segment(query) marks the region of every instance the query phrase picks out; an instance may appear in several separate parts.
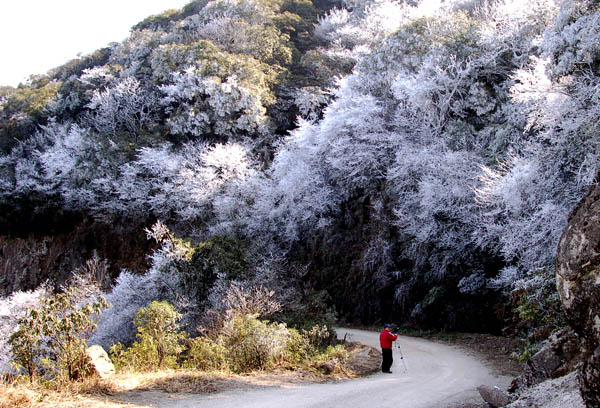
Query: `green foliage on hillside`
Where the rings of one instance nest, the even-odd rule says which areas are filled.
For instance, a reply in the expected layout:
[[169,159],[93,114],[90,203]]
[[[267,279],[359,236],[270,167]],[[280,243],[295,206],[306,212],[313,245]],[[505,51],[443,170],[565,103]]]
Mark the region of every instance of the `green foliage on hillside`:
[[181,368],[207,371],[224,370],[236,373],[245,373],[260,370],[268,370],[277,366],[297,368],[302,367],[317,370],[321,362],[334,360],[343,364],[348,358],[348,353],[342,345],[334,346],[332,335],[325,326],[314,326],[310,331],[291,329],[284,323],[271,322],[259,319],[259,314],[244,314],[242,310],[228,310],[223,317],[222,325],[213,336],[202,336],[191,338],[185,333],[180,331],[177,322],[181,317],[168,302],[156,302],[139,309],[134,322],[138,328],[137,341],[127,348],[120,343],[114,344],[110,350],[111,358],[119,370],[135,372],[153,371],[166,368],[176,369]]
[[59,82],[52,82],[47,78],[41,77],[34,80],[30,86],[22,86],[13,90],[7,91],[5,95],[1,100],[0,109],[0,148],[3,153],[9,153],[12,148],[15,147],[17,141],[27,140],[32,133],[36,131],[37,126],[45,124],[50,114],[52,104],[56,102],[59,90],[62,84]]
[[182,315],[176,311],[172,305],[164,301],[153,301],[148,306],[140,308],[135,317],[134,324],[137,328],[137,340],[126,350],[121,343],[114,344],[110,350],[114,363],[120,369],[126,368],[137,371],[149,371],[167,368],[177,368],[177,357],[184,349],[180,343],[186,338],[185,334],[180,331],[178,323]]
[[11,348],[16,369],[24,369],[32,382],[34,376],[42,374],[49,378],[75,380],[87,375],[89,371],[88,362],[86,355],[87,341],[96,327],[95,320],[107,304],[103,297],[80,304],[83,300],[78,287],[70,286],[64,292],[43,300],[40,306],[29,310],[26,316],[18,320],[18,328],[10,337],[8,342]]

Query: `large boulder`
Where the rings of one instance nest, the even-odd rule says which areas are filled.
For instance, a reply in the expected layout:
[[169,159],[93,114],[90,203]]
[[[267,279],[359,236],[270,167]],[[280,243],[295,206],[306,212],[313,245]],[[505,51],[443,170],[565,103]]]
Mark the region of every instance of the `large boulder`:
[[93,345],[88,347],[86,351],[91,370],[91,374],[95,375],[103,379],[107,379],[113,375],[115,371],[115,368],[113,364],[105,350],[101,346],[97,345]]
[[580,387],[582,395],[588,407],[600,407],[600,185],[595,185],[590,190],[588,194],[577,206],[570,215],[568,225],[561,238],[558,247],[556,261],[556,271],[557,287],[569,324],[583,338],[584,354],[584,363],[579,376]]

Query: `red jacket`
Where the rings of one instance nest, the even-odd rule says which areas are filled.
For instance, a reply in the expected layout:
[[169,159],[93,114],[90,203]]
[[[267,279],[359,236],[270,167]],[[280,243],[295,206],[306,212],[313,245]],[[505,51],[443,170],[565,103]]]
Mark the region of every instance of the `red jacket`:
[[383,330],[380,334],[380,344],[382,349],[391,349],[392,347],[392,342],[396,340],[398,336],[399,335],[393,334],[387,330]]

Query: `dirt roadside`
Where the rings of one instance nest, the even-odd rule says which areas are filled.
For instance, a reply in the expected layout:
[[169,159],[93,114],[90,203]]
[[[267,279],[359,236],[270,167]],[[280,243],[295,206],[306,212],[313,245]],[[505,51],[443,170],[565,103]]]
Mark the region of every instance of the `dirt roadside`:
[[[110,381],[79,393],[51,394],[23,397],[21,406],[36,408],[48,407],[59,408],[101,408],[145,407],[154,405],[166,398],[174,401],[189,394],[213,394],[237,390],[241,391],[250,390],[287,389],[310,383],[330,383],[367,375],[379,370],[382,355],[376,348],[354,343],[351,349],[351,358],[348,364],[351,370],[341,369],[325,363],[316,370],[298,370],[294,371],[281,367],[272,372],[257,372],[244,375],[237,375],[222,373],[202,373],[190,371],[178,371],[148,374],[125,375],[120,373]],[[519,364],[509,355],[518,348],[518,343],[509,339],[481,334],[445,334],[441,335],[424,336],[426,339],[445,344],[461,351],[479,360],[495,374],[509,376],[518,375]],[[482,406],[470,401],[452,403],[446,408],[473,408]]]
[[[224,372],[210,373],[184,370],[129,374],[125,373],[116,374],[109,380],[96,380],[57,392],[40,388],[29,389],[22,387],[16,388],[0,384],[0,408],[64,408],[115,408],[148,406],[154,400],[163,400],[165,393],[174,399],[183,394],[210,394],[239,389],[240,390],[279,388],[291,387],[306,384],[333,382],[365,376],[378,370],[381,358],[380,352],[370,347],[355,343],[348,343],[350,359],[344,367],[337,367],[331,362],[324,362],[312,370],[300,369],[293,370],[288,367],[278,367],[271,371],[265,372],[261,371],[238,375]],[[140,406],[142,400],[147,403]]]

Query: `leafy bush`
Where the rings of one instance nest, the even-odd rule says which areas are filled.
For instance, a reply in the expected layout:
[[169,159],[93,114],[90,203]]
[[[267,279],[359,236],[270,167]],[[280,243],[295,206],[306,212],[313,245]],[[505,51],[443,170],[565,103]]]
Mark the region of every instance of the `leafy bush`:
[[234,372],[242,372],[267,369],[283,357],[289,332],[285,324],[263,322],[257,319],[255,314],[236,317],[225,325],[223,340],[226,351],[228,366]]
[[183,346],[179,343],[185,338],[185,334],[178,331],[179,327],[178,322],[181,318],[181,314],[176,311],[172,305],[165,301],[153,301],[146,307],[140,308],[134,320],[138,330],[138,340],[126,350],[120,342],[110,347],[110,352],[118,368],[143,371],[166,368],[177,368],[177,356],[183,351]]
[[528,278],[521,281],[519,287],[511,293],[512,299],[515,305],[514,309],[518,317],[518,322],[517,329],[520,336],[527,337],[528,341],[533,344],[540,343],[552,334],[566,325],[565,317],[560,298],[556,290],[556,282],[553,276],[549,276],[548,272],[544,270],[539,270],[532,273]]
[[164,357],[169,354],[181,352],[181,348],[178,343],[179,336],[177,323],[181,318],[181,314],[175,311],[174,307],[167,302],[163,301],[154,301],[147,307],[141,308],[135,318],[134,323],[138,328],[139,334],[141,338],[149,337],[156,346],[159,367],[161,367]]
[[197,369],[207,371],[224,369],[227,367],[226,354],[226,348],[217,342],[205,337],[199,337],[189,340],[188,345],[187,343],[188,348],[182,364],[183,368]]
[[39,360],[41,357],[43,348],[42,333],[42,323],[40,317],[40,313],[38,309],[31,309],[26,316],[18,320],[19,325],[16,331],[9,337],[9,343],[13,357],[13,363],[16,368],[25,370],[32,382],[39,369]]
[[311,329],[307,330],[302,330],[301,333],[309,342],[315,349],[321,349],[327,347],[333,343],[336,338],[335,332],[330,331],[326,325],[314,325]]
[[311,360],[320,359],[324,350],[331,346],[335,335],[329,331],[325,325],[315,325],[310,330],[300,329],[302,330],[289,329],[289,335],[287,339],[286,350],[286,361],[292,364],[309,364]]
[[101,310],[108,305],[102,296],[93,301],[80,304],[80,294],[75,286],[69,286],[64,292],[43,300],[40,306],[29,310],[26,316],[20,319],[18,329],[10,336],[9,340],[16,366],[25,369],[30,378],[43,370],[52,377],[57,378],[65,377],[70,380],[75,380],[85,375],[88,369],[86,356],[87,340],[96,327],[94,316],[99,315]]
[[305,364],[314,353],[314,348],[308,338],[297,330],[295,329],[289,329],[289,335],[287,339],[285,354],[285,360],[291,364]]
[[177,355],[167,354],[159,363],[159,355],[157,351],[157,345],[150,337],[142,337],[128,348],[121,343],[117,343],[111,346],[109,350],[109,355],[117,370],[132,372],[147,372],[154,371],[158,369],[174,369],[178,368]]
[[[43,300],[52,294],[47,285],[43,285],[32,291],[23,291],[15,292],[4,298],[0,298],[0,333],[5,333],[7,336],[0,336],[0,373],[6,373],[10,372],[10,363],[13,358],[10,345],[8,343],[9,335],[18,329],[19,320],[25,317],[29,310],[39,307]],[[27,370],[27,366],[22,368]]]
[[350,355],[343,345],[340,344],[336,345],[330,345],[323,351],[317,354],[312,359],[317,362],[328,361],[336,361],[340,363],[343,363],[348,361]]

